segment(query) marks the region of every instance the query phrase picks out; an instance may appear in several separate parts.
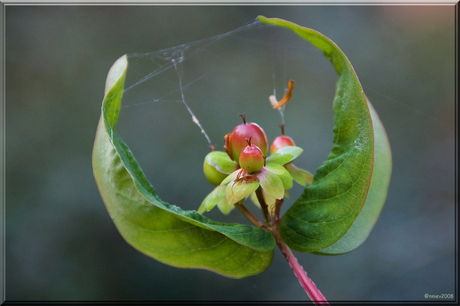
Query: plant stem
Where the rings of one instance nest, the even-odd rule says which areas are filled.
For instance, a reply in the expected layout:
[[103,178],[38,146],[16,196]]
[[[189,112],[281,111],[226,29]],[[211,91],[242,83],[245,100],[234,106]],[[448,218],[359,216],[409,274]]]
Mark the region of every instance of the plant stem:
[[257,198],[262,210],[265,221],[268,227],[271,227],[272,225],[272,220],[268,211],[268,207],[265,201],[263,194],[262,187],[259,186],[257,190],[256,189],[256,194]]
[[277,200],[275,210],[275,215],[273,220],[268,211],[267,205],[263,196],[262,188],[260,186],[256,191],[257,198],[261,207],[267,226],[262,223],[248,210],[242,204],[237,204],[236,206],[255,226],[269,230],[275,237],[277,245],[293,270],[296,277],[307,294],[314,304],[329,304],[313,282],[307,275],[303,268],[298,262],[296,258],[284,242],[277,230],[280,220],[280,208],[283,203],[283,200]]
[[274,227],[277,228],[278,228],[280,221],[280,213],[281,207],[284,202],[284,200],[282,199],[277,199],[275,205],[275,210],[274,223]]
[[267,229],[271,231],[275,238],[278,246],[286,259],[293,270],[295,275],[303,288],[314,304],[329,304],[325,298],[317,288],[313,282],[308,276],[291,251],[284,242],[281,237],[277,230],[280,220],[280,208],[284,201],[282,199],[276,201],[275,212],[274,220],[271,218],[268,212],[268,208],[263,195],[262,189],[260,186],[256,191],[257,197],[262,209],[264,216],[266,222],[268,227]]
[[264,228],[267,229],[267,227],[254,216],[242,203],[240,204],[236,204],[236,206],[243,214],[245,216],[256,226],[260,228]]
[[310,298],[314,304],[329,304],[325,298],[322,294],[317,288],[313,281],[308,277],[306,273],[298,262],[296,258],[289,249],[281,238],[279,234],[276,229],[271,229],[271,231],[276,238],[277,244],[281,251],[293,270],[295,275],[298,279],[301,285]]

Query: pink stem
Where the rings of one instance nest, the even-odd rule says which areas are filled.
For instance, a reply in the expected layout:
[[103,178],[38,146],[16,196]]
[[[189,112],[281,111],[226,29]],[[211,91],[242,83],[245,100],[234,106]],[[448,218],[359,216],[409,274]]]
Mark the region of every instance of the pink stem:
[[243,204],[236,204],[235,206],[242,212],[244,216],[245,216],[256,226],[260,228],[264,228],[267,229],[267,227],[254,216]]
[[256,191],[257,198],[261,206],[267,226],[263,224],[254,216],[241,204],[235,205],[255,226],[269,230],[274,236],[277,242],[277,244],[293,270],[296,277],[307,294],[314,304],[329,304],[313,282],[307,275],[295,257],[280,236],[277,230],[280,220],[279,216],[280,212],[280,208],[283,203],[283,200],[277,200],[274,220],[270,217],[267,206],[264,199],[261,186]]
[[276,239],[277,243],[283,254],[289,263],[300,283],[303,288],[315,305],[316,304],[329,304],[325,298],[313,282],[307,275],[289,248],[285,244],[279,235],[275,228],[271,230]]

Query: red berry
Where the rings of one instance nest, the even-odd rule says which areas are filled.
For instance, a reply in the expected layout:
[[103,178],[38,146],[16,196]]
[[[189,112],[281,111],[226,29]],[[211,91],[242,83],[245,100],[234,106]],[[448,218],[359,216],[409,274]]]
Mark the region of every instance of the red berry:
[[271,146],[270,150],[270,154],[272,154],[275,152],[279,149],[286,146],[295,146],[295,144],[291,137],[285,136],[279,136],[277,137],[276,137]]
[[245,120],[244,115],[241,115],[243,119],[244,123],[239,125],[235,127],[232,133],[226,135],[224,139],[224,146],[228,155],[229,155],[231,159],[235,161],[239,161],[239,158],[242,151],[247,145],[247,139],[251,138],[252,145],[256,145],[262,152],[265,157],[268,152],[268,141],[266,135],[264,131],[260,126],[255,123],[246,123]]
[[264,154],[258,146],[251,144],[251,139],[249,139],[248,144],[242,151],[239,157],[239,162],[240,166],[246,170],[250,174],[255,173],[261,170],[265,163]]
[[292,138],[284,135],[284,124],[282,125],[280,125],[282,132],[282,136],[280,136],[276,137],[271,146],[270,150],[270,154],[272,154],[278,150],[279,149],[286,146],[295,146],[295,144]]

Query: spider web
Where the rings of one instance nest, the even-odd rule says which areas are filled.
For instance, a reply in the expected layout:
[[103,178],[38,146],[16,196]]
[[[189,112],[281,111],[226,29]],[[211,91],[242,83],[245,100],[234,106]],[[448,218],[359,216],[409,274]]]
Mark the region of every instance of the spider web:
[[[279,124],[285,124],[286,134],[294,138],[297,145],[308,151],[306,144],[317,139],[327,138],[323,150],[315,146],[315,151],[321,153],[315,165],[315,159],[299,157],[299,165],[313,172],[328,155],[331,145],[333,120],[332,103],[335,89],[336,73],[320,52],[291,32],[255,21],[223,34],[153,52],[128,54],[128,68],[117,132],[130,147],[144,172],[162,199],[186,209],[197,209],[202,200],[213,188],[205,179],[202,168],[203,159],[213,145],[216,150],[223,151],[223,137],[242,121],[238,115],[245,112],[248,122],[256,122],[264,129],[270,142],[281,133]],[[295,81],[292,100],[280,110],[274,110],[268,98],[272,94],[280,101],[291,78]],[[308,96],[315,93],[322,94],[324,101],[312,108]],[[311,69],[326,69],[325,80],[306,73]],[[319,130],[326,130],[326,137],[321,133],[314,135]],[[305,136],[304,128],[310,129],[309,137]],[[302,165],[306,160],[310,161],[310,167]],[[312,115],[313,119],[305,120],[306,114]],[[324,129],[321,122],[329,122]]]

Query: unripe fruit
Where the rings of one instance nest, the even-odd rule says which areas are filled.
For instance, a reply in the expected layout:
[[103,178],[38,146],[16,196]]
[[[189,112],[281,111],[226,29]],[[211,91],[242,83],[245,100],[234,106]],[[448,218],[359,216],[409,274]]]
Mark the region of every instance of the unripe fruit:
[[239,125],[235,127],[232,133],[226,135],[224,139],[224,146],[228,155],[229,155],[231,159],[235,161],[239,161],[240,155],[242,151],[247,145],[247,139],[251,138],[252,145],[256,145],[262,152],[265,157],[268,153],[268,141],[266,135],[264,131],[260,126],[255,123],[246,123],[244,115],[240,115],[243,119],[244,123]]
[[218,171],[217,169],[210,165],[205,160],[203,166],[203,170],[205,175],[207,179],[212,185],[217,186],[229,175]]
[[255,173],[261,170],[265,163],[265,159],[263,153],[259,147],[251,144],[251,139],[249,139],[248,144],[242,151],[239,157],[239,162],[240,166],[246,170],[250,174]]
[[280,136],[276,137],[271,146],[270,150],[270,154],[272,154],[278,150],[279,149],[286,146],[295,146],[295,144],[292,138],[284,135],[284,125],[281,125],[282,132],[282,136]]

